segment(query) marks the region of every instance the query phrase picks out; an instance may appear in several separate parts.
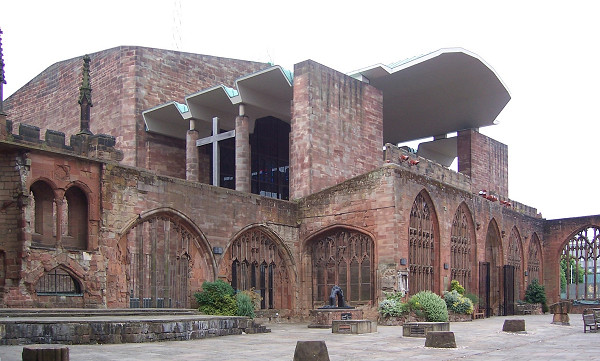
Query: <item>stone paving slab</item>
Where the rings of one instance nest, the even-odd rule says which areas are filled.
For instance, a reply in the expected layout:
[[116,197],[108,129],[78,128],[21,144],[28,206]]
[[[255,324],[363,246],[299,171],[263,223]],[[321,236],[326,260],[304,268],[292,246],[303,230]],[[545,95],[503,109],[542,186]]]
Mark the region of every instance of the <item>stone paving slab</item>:
[[[135,360],[248,360],[252,359],[267,360],[292,360],[297,341],[325,340],[331,361],[378,360],[396,360],[408,358],[412,360],[506,360],[600,360],[600,333],[583,333],[582,316],[574,313],[571,317],[571,326],[552,325],[552,315],[536,315],[501,317],[451,324],[449,329],[455,333],[457,349],[424,348],[424,339],[402,337],[402,326],[378,326],[378,332],[365,334],[333,334],[330,329],[307,328],[308,324],[267,324],[273,331],[267,334],[247,334],[199,340],[144,343],[140,344],[78,345],[70,346],[70,360],[118,360],[122,361]],[[506,318],[520,318],[526,321],[526,333],[508,333],[501,330]],[[21,360],[22,346],[0,346],[0,360],[13,361]]]

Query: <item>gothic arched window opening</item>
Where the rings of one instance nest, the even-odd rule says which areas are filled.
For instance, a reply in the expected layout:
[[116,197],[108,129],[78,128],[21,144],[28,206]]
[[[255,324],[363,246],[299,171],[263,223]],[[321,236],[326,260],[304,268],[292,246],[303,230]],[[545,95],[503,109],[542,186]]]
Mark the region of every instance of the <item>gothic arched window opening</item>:
[[371,303],[373,299],[373,240],[369,236],[362,233],[346,230],[337,230],[326,234],[312,242],[311,250],[313,263],[313,306],[326,304],[332,287],[336,284],[342,288],[345,298],[351,305],[359,305]]
[[158,215],[147,219],[135,226],[127,235],[128,252],[130,261],[129,268],[129,282],[130,308],[189,308],[188,286],[190,259],[190,245],[198,242],[197,237],[192,234],[185,226],[165,215]]
[[280,250],[276,243],[266,234],[257,228],[243,233],[233,241],[228,251],[226,258],[231,266],[231,285],[237,291],[253,291],[261,296],[261,309],[291,309],[291,302],[288,273]]
[[521,299],[520,295],[521,285],[521,281],[523,273],[522,262],[522,252],[521,241],[519,233],[515,227],[513,227],[509,240],[507,254],[507,264],[514,267],[514,295],[517,299]]
[[411,295],[424,290],[434,291],[435,283],[435,243],[434,216],[433,211],[422,192],[417,195],[413,204],[410,215],[409,234],[409,271],[410,275],[409,284],[409,291]]
[[81,296],[82,292],[81,287],[78,281],[66,271],[57,267],[50,271],[43,274],[36,284],[36,295],[58,295]]
[[535,233],[531,238],[529,246],[528,255],[528,264],[527,268],[528,276],[528,281],[530,284],[532,280],[537,279],[540,283],[542,282],[541,265],[541,252],[540,243],[538,238]]
[[451,278],[458,281],[462,285],[468,288],[471,284],[471,269],[472,249],[471,232],[469,219],[470,215],[467,210],[460,206],[455,213],[452,225],[451,234]]
[[566,242],[561,254],[559,275],[560,277],[561,299],[568,299],[597,300],[600,296],[600,276],[598,272],[600,265],[600,228],[594,226],[582,229]]

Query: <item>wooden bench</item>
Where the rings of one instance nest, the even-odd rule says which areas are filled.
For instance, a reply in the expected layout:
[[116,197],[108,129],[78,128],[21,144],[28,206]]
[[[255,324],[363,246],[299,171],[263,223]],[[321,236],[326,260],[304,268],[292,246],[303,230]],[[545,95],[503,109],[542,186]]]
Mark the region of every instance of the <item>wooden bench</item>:
[[586,333],[588,329],[592,332],[597,332],[598,328],[598,324],[594,313],[584,313],[583,316],[584,329],[584,333]]
[[485,317],[485,312],[478,307],[473,312],[473,319],[477,319],[479,318],[484,319]]

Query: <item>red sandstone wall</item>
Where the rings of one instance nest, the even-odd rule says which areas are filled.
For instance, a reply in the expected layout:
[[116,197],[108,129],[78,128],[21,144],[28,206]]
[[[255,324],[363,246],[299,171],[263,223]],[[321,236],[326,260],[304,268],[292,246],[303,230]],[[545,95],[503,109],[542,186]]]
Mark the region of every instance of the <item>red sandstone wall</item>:
[[[129,225],[142,213],[158,209],[172,209],[182,213],[199,228],[209,245],[210,251],[214,247],[222,247],[225,254],[230,243],[239,232],[253,225],[262,225],[268,228],[281,239],[287,250],[293,255],[298,254],[296,215],[295,204],[286,201],[264,198],[254,195],[173,178],[158,176],[142,170],[115,166],[107,166],[103,175],[102,222],[104,226],[101,236],[100,248],[106,250],[106,260],[113,268],[107,272],[107,306],[112,307],[126,307],[127,284],[124,276],[127,265],[123,258],[126,252],[120,240],[127,230]],[[194,269],[189,291],[190,295],[199,290],[203,280],[213,280],[213,275],[210,271]],[[213,255],[209,253],[204,255],[208,259],[215,258],[218,277],[223,266],[221,262],[223,255]],[[297,271],[295,267],[290,270],[290,278],[295,280]]]
[[381,148],[383,144],[382,124],[383,96],[380,90],[312,61],[306,61],[295,65],[294,74],[294,100],[290,139],[290,166],[291,172],[290,189],[291,199],[301,198],[375,169],[382,164]]
[[[436,179],[442,175],[422,174],[420,167],[428,169],[427,164],[406,168],[396,164],[390,165],[305,198],[298,204],[302,222],[299,235],[302,246],[302,268],[301,303],[310,307],[312,292],[309,276],[311,264],[305,247],[313,235],[324,228],[336,226],[349,226],[373,236],[376,246],[376,297],[381,301],[383,284],[388,284],[398,270],[408,269],[400,264],[400,258],[408,258],[408,232],[411,208],[417,195],[424,189],[430,197],[437,220],[436,236],[439,241],[435,256],[439,266],[436,270],[435,291],[440,294],[450,286],[451,270],[444,270],[444,263],[451,264],[451,236],[452,224],[455,213],[463,201],[472,215],[475,239],[471,250],[477,257],[471,268],[471,284],[466,286],[468,292],[478,294],[478,261],[485,261],[485,244],[488,225],[493,217],[504,236],[501,241],[503,250],[507,249],[511,230],[516,227],[521,235],[522,271],[526,269],[529,243],[534,232],[542,239],[544,220],[524,215],[459,188],[450,187]],[[525,286],[529,280],[521,273],[521,283],[520,300],[524,297]],[[508,259],[504,251],[500,263],[505,265]]]
[[473,193],[477,193],[484,189],[502,197],[508,197],[508,147],[505,145],[474,130],[470,129],[458,132],[458,142],[457,146],[458,158],[458,167],[460,172],[471,177]]
[[[237,77],[266,68],[268,64],[157,49],[132,46],[122,46],[91,54],[91,75],[93,107],[91,111],[90,129],[95,134],[102,133],[116,136],[117,148],[124,152],[123,164],[145,167],[170,176],[185,177],[185,142],[146,133],[141,115],[142,111],[171,100],[182,102],[185,95],[222,83],[231,86]],[[77,102],[81,80],[82,58],[78,57],[57,63],[48,68],[8,98],[5,102],[5,110],[9,115],[8,119],[15,123],[14,130],[22,122],[40,127],[42,136],[47,128],[63,132],[69,137],[79,131],[80,108]],[[172,165],[165,166],[166,161]]]
[[560,289],[559,266],[561,253],[566,243],[571,237],[582,229],[591,226],[600,227],[600,215],[551,220],[546,222],[544,232],[543,251],[545,264],[544,273],[544,284],[549,304],[560,301]]

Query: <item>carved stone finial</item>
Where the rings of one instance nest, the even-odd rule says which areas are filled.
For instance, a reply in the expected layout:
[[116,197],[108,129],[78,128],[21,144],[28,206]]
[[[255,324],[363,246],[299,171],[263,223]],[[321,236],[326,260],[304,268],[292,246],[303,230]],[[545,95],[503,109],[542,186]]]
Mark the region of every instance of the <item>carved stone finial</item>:
[[4,69],[4,65],[2,46],[2,40],[1,36],[3,33],[1,29],[0,30],[0,114],[4,114],[3,105],[3,85],[6,84]]
[[81,107],[80,130],[79,134],[87,134],[91,135],[92,133],[89,126],[90,120],[91,107],[93,106],[92,101],[91,92],[92,92],[90,76],[90,58],[87,54],[83,58],[84,63],[82,73],[82,83],[80,89],[80,95],[78,101]]

